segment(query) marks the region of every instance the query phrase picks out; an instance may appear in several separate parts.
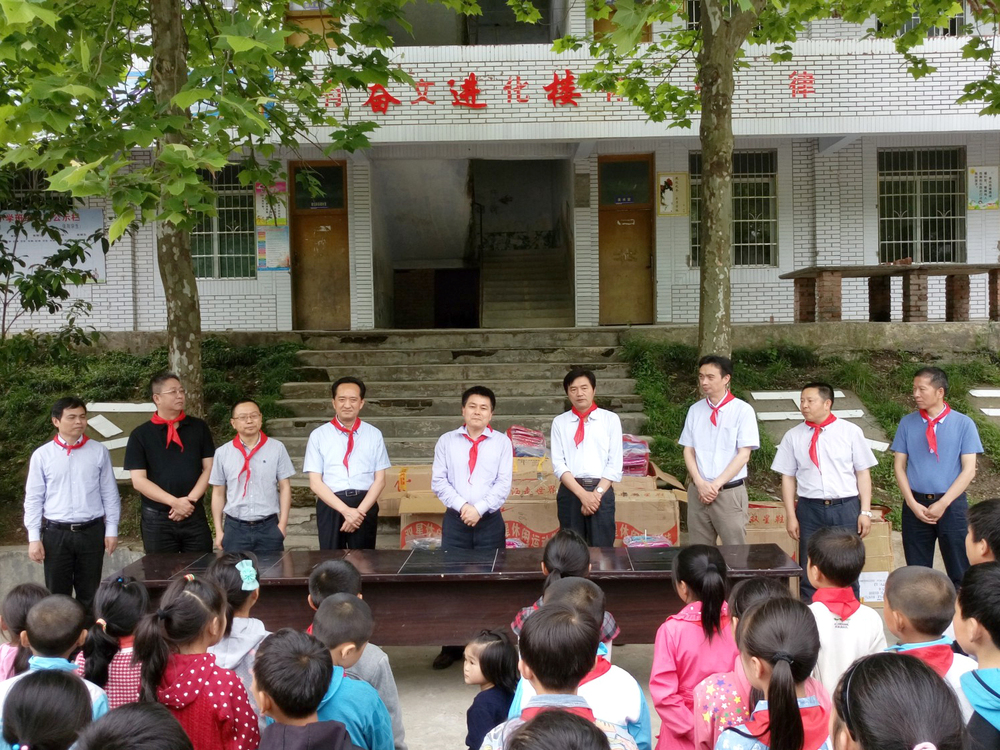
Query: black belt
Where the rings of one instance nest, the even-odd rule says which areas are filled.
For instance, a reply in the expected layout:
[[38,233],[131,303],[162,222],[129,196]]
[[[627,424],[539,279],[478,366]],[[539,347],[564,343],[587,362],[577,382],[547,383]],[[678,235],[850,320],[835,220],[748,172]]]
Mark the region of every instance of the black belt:
[[859,496],[851,496],[849,497],[826,499],[799,497],[799,501],[805,501],[815,503],[819,503],[828,506],[834,506],[857,500],[859,499]]
[[338,491],[334,493],[338,496],[355,497],[359,496],[363,496],[367,494],[368,490],[348,489],[346,490]]
[[[480,520],[490,518],[500,512],[499,510],[494,510],[481,515]],[[445,512],[447,514],[451,514],[455,516],[459,517],[461,516],[460,511],[457,511],[451,508],[447,508]]]
[[913,492],[914,499],[919,501],[926,502],[933,502],[943,497],[945,493],[921,493]]
[[720,490],[724,490],[733,489],[744,485],[745,481],[744,479],[739,479],[726,484],[721,487]]
[[587,478],[575,478],[578,483],[582,486],[588,489],[592,489],[599,485],[601,479]]
[[104,517],[98,517],[85,522],[75,523],[68,523],[52,521],[47,519],[43,519],[42,528],[52,528],[57,530],[75,532],[83,531],[96,525],[104,521]]
[[261,519],[250,521],[246,521],[238,519],[228,514],[225,515],[227,519],[239,525],[244,526],[252,527],[264,524],[276,519],[277,519],[277,514],[272,514]]

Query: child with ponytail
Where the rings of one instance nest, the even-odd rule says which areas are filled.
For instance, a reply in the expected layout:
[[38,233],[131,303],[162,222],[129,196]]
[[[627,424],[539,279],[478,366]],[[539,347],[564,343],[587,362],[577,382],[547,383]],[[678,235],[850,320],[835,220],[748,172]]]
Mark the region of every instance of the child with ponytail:
[[674,562],[673,583],[677,594],[685,605],[681,611],[669,617],[659,629],[655,639],[649,691],[662,722],[656,750],[693,750],[693,688],[710,674],[731,670],[738,652],[732,633],[726,602],[727,588],[726,563],[717,548],[705,545],[692,545],[681,550]]
[[170,584],[162,596],[158,609],[140,622],[135,635],[134,656],[142,664],[140,701],[163,703],[178,720],[191,739],[195,750],[255,750],[261,741],[257,717],[251,705],[246,691],[235,672],[219,667],[207,649],[219,642],[225,632],[227,600],[223,591],[216,582],[187,575]]
[[750,720],[740,726],[724,729],[716,744],[716,750],[830,750],[830,729],[829,710],[821,705],[818,697],[807,690],[806,684],[817,662],[820,646],[819,632],[809,607],[800,601],[788,598],[776,598],[764,602],[752,608],[740,623],[740,651],[743,667],[751,685],[763,694],[764,699],[757,702]]
[[141,666],[133,661],[133,645],[135,630],[140,620],[147,615],[149,606],[148,592],[143,584],[131,577],[120,576],[101,583],[94,599],[95,624],[89,631],[82,651],[76,656],[77,674],[104,689],[107,694],[110,709],[138,700]]
[[32,583],[24,583],[16,586],[8,592],[0,609],[0,633],[6,640],[0,647],[0,682],[28,670],[28,661],[31,656],[31,650],[21,643],[21,633],[25,630],[28,613],[32,606],[48,596],[50,592],[43,586]]

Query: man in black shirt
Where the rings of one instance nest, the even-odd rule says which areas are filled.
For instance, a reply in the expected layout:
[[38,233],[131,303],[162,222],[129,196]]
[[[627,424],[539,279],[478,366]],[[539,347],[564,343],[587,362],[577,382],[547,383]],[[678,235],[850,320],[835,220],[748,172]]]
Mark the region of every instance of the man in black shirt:
[[212,552],[212,538],[202,500],[208,486],[214,453],[214,444],[208,426],[203,420],[185,415],[185,392],[177,375],[167,372],[154,377],[151,382],[152,397],[157,409],[150,421],[139,426],[129,436],[123,467],[129,470],[133,487],[142,495],[141,528],[145,552]]

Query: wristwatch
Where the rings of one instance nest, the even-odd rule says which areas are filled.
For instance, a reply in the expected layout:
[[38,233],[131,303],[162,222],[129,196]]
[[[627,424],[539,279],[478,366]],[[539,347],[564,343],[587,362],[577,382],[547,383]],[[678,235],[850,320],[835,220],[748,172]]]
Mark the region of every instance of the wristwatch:
[[865,516],[872,520],[874,514],[870,511],[862,511],[861,510],[860,515]]
[[594,491],[598,496],[601,496],[606,491],[598,486]]

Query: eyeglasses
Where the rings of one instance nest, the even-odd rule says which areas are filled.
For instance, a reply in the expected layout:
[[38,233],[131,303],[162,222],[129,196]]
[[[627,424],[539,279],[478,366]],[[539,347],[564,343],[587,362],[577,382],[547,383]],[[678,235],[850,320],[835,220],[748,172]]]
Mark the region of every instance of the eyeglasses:
[[255,413],[251,414],[243,414],[232,417],[233,421],[244,422],[251,422],[256,421],[260,419],[262,415],[259,413]]
[[183,395],[187,392],[182,388],[171,389],[173,390],[162,391],[158,394],[153,394],[156,395],[168,396],[179,395]]

